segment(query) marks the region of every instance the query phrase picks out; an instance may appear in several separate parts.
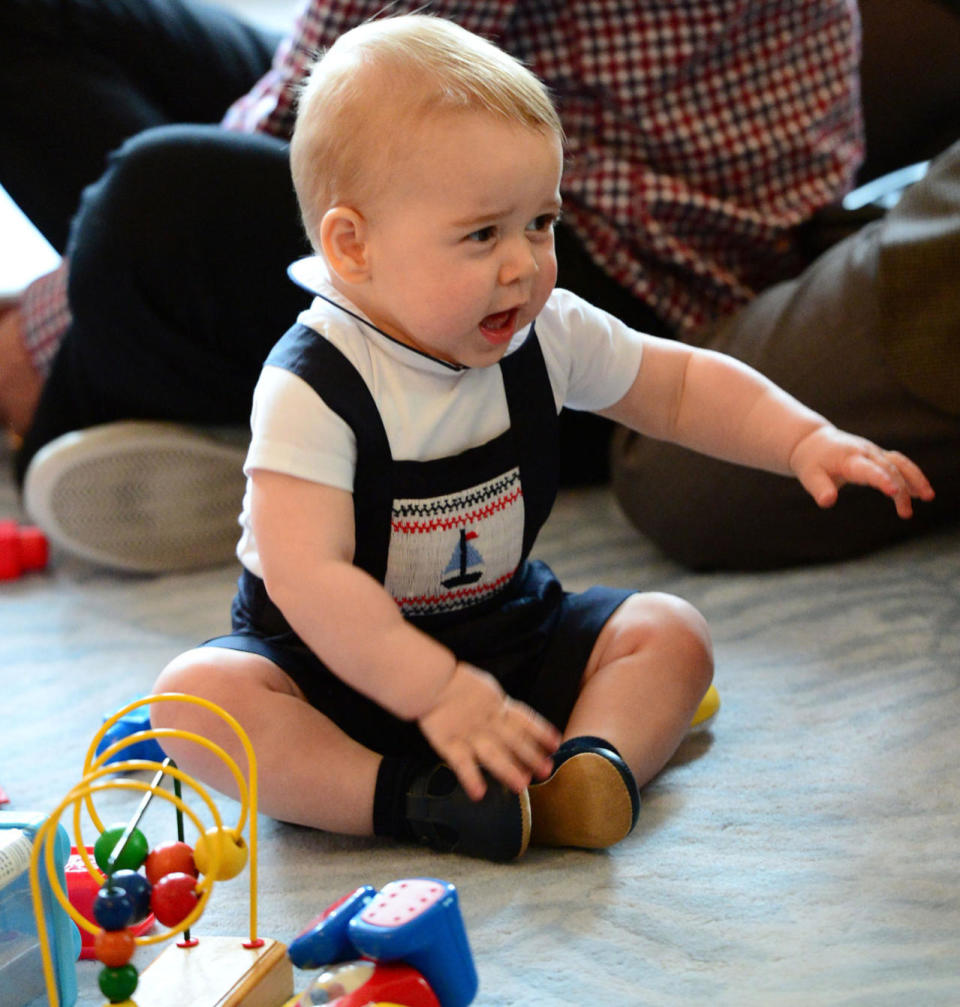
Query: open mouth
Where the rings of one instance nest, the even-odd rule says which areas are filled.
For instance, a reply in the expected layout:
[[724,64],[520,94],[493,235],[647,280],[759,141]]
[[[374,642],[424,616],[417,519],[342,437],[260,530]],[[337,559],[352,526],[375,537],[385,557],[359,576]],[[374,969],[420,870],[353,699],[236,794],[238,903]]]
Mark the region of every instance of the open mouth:
[[486,316],[481,322],[479,327],[484,336],[493,343],[499,344],[510,341],[514,333],[519,309],[515,307],[508,310]]

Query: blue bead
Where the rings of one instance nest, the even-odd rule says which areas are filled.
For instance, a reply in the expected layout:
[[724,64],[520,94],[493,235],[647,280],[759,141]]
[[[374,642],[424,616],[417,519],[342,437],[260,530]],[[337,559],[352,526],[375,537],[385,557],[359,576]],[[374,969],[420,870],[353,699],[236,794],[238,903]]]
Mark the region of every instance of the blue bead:
[[93,905],[93,914],[97,923],[106,930],[121,930],[129,926],[134,916],[134,902],[124,889],[115,886],[109,887],[105,886],[99,890]]
[[145,876],[135,871],[129,870],[121,870],[114,873],[111,880],[112,887],[122,889],[130,898],[132,902],[134,913],[130,923],[136,924],[142,921],[149,915],[152,886]]

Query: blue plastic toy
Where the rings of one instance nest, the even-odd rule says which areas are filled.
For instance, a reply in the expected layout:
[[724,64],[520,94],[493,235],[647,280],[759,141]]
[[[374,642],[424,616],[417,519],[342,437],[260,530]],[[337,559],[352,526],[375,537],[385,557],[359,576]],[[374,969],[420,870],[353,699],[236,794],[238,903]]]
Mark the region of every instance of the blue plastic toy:
[[[0,1003],[17,1007],[31,1003],[45,991],[37,926],[32,904],[28,869],[35,836],[46,820],[44,815],[0,811]],[[48,879],[44,877],[41,883],[41,898],[50,942],[59,1000],[62,1007],[72,1007],[77,998],[76,961],[81,949],[80,931],[54,897]],[[53,842],[54,863],[62,886],[66,862],[70,855],[70,840],[64,828],[58,825]]]
[[378,892],[370,886],[360,887],[334,904],[312,922],[291,942],[288,951],[291,961],[299,968],[312,968],[349,960],[361,955],[377,963],[404,963],[421,975],[429,985],[441,1007],[466,1007],[476,996],[478,980],[454,885],[434,878],[414,878],[391,882]]
[[[94,752],[98,756],[110,746],[139,732],[151,730],[149,715],[149,706],[144,705],[137,708],[124,715],[107,731]],[[155,738],[148,738],[141,741],[132,743],[105,761],[107,765],[116,762],[135,759],[156,762],[161,762],[167,757]]]

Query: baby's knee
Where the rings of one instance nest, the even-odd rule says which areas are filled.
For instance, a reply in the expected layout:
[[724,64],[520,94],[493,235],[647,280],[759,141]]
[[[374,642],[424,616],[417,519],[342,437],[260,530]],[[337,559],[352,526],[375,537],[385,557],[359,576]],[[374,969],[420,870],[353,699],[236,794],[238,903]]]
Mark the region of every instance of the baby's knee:
[[695,691],[705,692],[712,680],[714,667],[712,642],[708,623],[698,609],[684,599],[666,593],[653,592],[633,595],[622,605],[624,618],[631,626],[637,651],[653,648],[661,653],[661,660],[668,661],[677,674],[683,676]]
[[[210,679],[210,661],[202,648],[186,652],[173,659],[162,671],[156,680],[151,691],[151,696],[183,696],[201,700],[205,699],[204,683]],[[150,705],[150,715],[151,725],[156,728],[184,729],[197,708],[187,700],[160,700]]]

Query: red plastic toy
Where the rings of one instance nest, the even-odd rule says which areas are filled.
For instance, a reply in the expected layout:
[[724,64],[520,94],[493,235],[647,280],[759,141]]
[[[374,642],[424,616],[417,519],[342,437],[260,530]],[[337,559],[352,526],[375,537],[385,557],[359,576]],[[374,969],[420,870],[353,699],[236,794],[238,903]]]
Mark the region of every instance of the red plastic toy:
[[[88,920],[94,921],[93,907],[101,882],[91,877],[76,848],[74,846],[65,867],[65,878],[68,897],[71,904]],[[92,959],[96,957],[95,948],[95,935],[81,928],[81,951],[79,957],[83,959]],[[147,933],[154,924],[155,919],[152,913],[146,918],[131,928],[133,936]],[[89,846],[88,853],[93,855],[93,847]]]
[[49,547],[47,539],[38,527],[26,525],[20,525],[16,520],[0,520],[0,581],[16,579],[29,571],[45,569],[49,558]]
[[316,1004],[329,1004],[333,1007],[369,1007],[374,1004],[387,1004],[405,1007],[442,1007],[423,976],[415,969],[404,963],[380,963],[365,959],[332,964],[312,980],[308,987],[297,996],[286,1002],[283,1007],[311,1007]]

